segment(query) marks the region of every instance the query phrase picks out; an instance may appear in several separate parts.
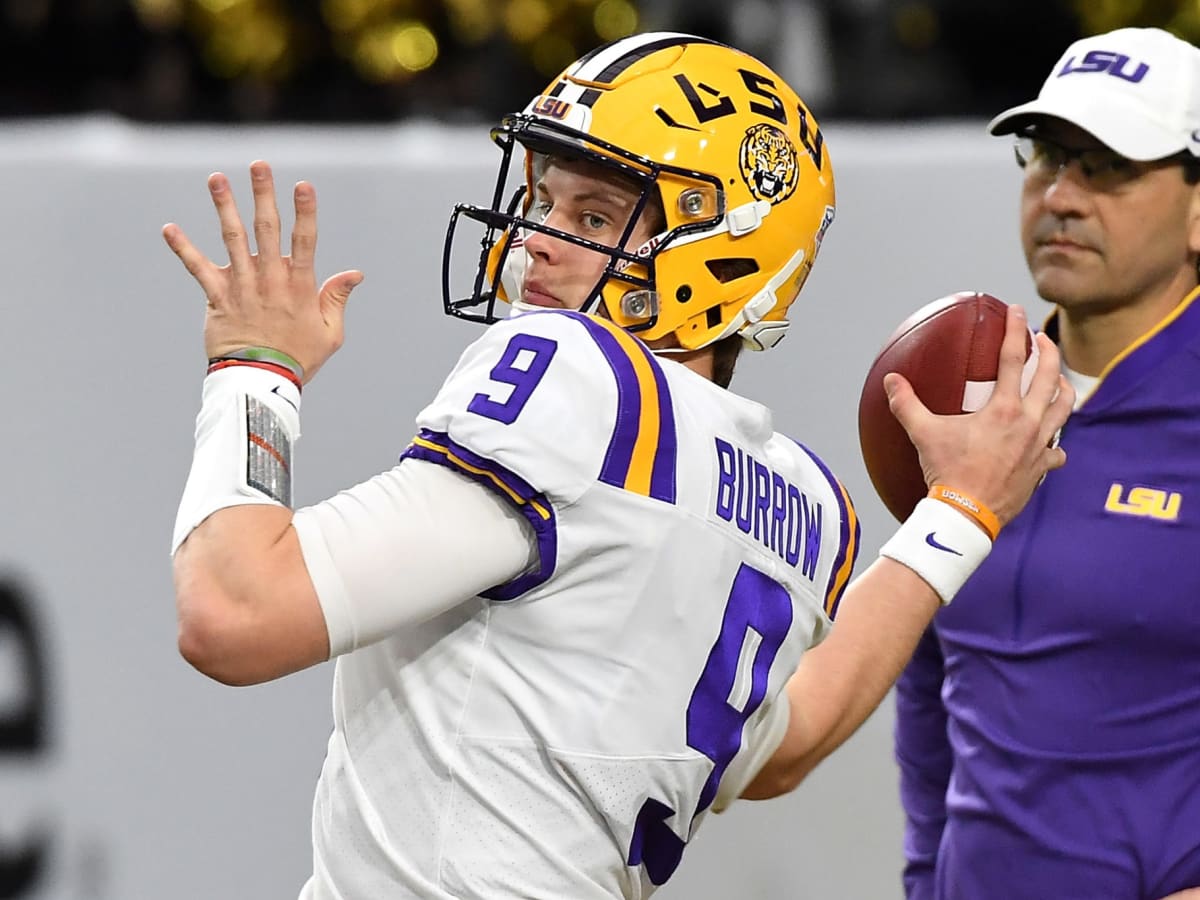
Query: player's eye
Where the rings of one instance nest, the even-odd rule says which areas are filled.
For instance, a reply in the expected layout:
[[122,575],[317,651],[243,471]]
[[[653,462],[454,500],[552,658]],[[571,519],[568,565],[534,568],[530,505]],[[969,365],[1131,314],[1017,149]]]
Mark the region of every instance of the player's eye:
[[1109,178],[1122,178],[1132,176],[1136,171],[1133,161],[1107,150],[1090,150],[1079,153],[1080,162],[1084,172],[1088,177]]
[[1067,149],[1061,146],[1045,141],[1033,139],[1032,144],[1033,160],[1046,168],[1056,170],[1069,162],[1071,155]]
[[598,213],[586,212],[581,217],[583,225],[590,230],[598,231],[604,229],[609,223],[608,219]]
[[1139,176],[1143,170],[1133,161],[1104,147],[1076,148],[1064,146],[1052,141],[1027,134],[1022,134],[1017,136],[1014,149],[1018,165],[1027,171],[1027,175],[1039,179],[1053,179],[1073,161],[1078,161],[1081,174],[1098,190],[1107,191],[1118,189]]

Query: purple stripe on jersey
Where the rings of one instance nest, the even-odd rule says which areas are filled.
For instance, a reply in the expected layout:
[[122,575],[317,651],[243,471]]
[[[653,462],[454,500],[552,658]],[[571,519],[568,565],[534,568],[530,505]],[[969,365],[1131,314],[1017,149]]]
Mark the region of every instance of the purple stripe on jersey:
[[[618,386],[617,424],[598,480],[619,487],[625,487],[635,442],[638,435],[642,396],[641,387],[627,353],[607,328],[585,314],[569,313],[582,323],[597,343],[613,370]],[[644,354],[655,380],[659,415],[659,433],[651,475],[649,497],[673,504],[676,499],[677,436],[672,401],[663,369],[648,348],[634,337],[638,350]]]
[[[792,439],[810,457],[824,475],[831,486],[839,507],[840,519],[839,550],[831,568],[830,577],[826,590],[827,603],[829,607],[829,616],[831,620],[835,617],[843,592],[851,580],[848,576],[834,596],[830,597],[837,576],[846,560],[847,553],[851,551],[857,556],[861,531],[861,525],[855,515],[853,536],[850,532],[851,511],[847,504],[848,493],[844,491],[839,480],[820,458],[803,444]],[[856,560],[851,559],[851,568]]]
[[612,369],[617,382],[618,398],[615,428],[607,450],[599,477],[599,481],[624,489],[638,433],[641,410],[641,392],[636,373],[628,356],[616,339],[605,327],[586,315],[574,313],[566,313],[583,325],[595,341]]
[[[656,382],[659,406],[659,435],[651,481],[650,496],[674,505],[676,498],[677,435],[672,400],[662,367],[649,351],[644,349]],[[639,340],[639,347],[644,347]]]
[[[557,530],[553,507],[546,497],[506,468],[452,441],[446,434],[422,429],[418,437],[446,451],[412,444],[401,454],[400,459],[414,458],[445,466],[487,487],[515,506],[529,520],[536,537],[539,559],[539,569],[521,575],[509,582],[481,592],[480,596],[497,601],[514,599],[540,585],[550,578],[555,569],[557,557]],[[535,502],[548,512],[550,517],[545,520],[533,506]],[[455,462],[448,454],[452,455],[471,467],[482,471],[473,471]],[[512,493],[521,498],[522,503],[514,503]],[[495,480],[500,481],[512,494],[500,487]]]
[[[467,448],[455,442],[445,433],[422,429],[417,437],[445,449],[469,465],[483,469],[495,476],[510,490],[525,501],[544,501],[544,496],[520,477],[494,461],[476,454]],[[408,456],[415,446],[409,446],[400,457]]]

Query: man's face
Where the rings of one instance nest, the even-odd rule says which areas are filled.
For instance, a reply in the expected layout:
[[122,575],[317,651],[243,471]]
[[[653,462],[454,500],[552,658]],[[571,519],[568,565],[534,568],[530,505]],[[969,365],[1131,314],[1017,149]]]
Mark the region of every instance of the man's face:
[[[1023,249],[1038,292],[1047,301],[1071,309],[1105,310],[1132,305],[1156,296],[1178,279],[1192,277],[1194,262],[1189,258],[1191,211],[1197,191],[1184,181],[1180,164],[1131,162],[1112,153],[1088,132],[1057,119],[1048,118],[1038,123],[1034,157],[1025,167],[1020,220]],[[1076,154],[1081,150],[1095,150],[1081,163]]]
[[[580,161],[565,161],[552,158],[546,165],[535,185],[530,217],[558,230],[605,245],[616,246],[641,195],[637,189],[596,164]],[[609,261],[609,256],[533,230],[526,230],[524,246],[527,257],[522,288],[522,301],[532,305],[554,308],[579,309],[588,298]],[[626,245],[630,249],[637,248],[653,235],[644,214]]]

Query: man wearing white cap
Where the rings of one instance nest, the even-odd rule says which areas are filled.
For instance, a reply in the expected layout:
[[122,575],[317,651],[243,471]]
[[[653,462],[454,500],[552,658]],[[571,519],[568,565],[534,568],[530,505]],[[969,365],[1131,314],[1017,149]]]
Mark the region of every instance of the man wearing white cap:
[[1159,29],[1122,29],[1074,42],[1055,65],[1036,100],[1005,111],[988,125],[992,134],[1016,136],[1016,160],[1023,170],[1019,231],[1037,293],[1056,307],[1044,328],[1061,349],[1066,376],[1077,390],[1077,409],[1060,438],[1072,464],[1051,474],[960,592],[961,601],[939,613],[897,688],[896,750],[907,822],[905,883],[908,900],[1200,898],[1200,309],[1197,268],[1200,257],[1200,49]]

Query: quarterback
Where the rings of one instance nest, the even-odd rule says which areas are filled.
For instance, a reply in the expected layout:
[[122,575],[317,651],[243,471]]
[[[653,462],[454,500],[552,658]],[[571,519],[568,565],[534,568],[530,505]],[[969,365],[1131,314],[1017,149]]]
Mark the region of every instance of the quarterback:
[[[291,509],[291,463],[303,386],[342,343],[342,309],[362,273],[349,269],[316,286],[316,200],[311,184],[297,184],[291,254],[283,256],[271,169],[252,163],[254,253],[224,175],[208,179],[230,264],[208,261],[174,224],[163,228],[166,241],[207,294],[206,374],[193,459],[172,539],[182,654],[202,672],[231,685],[270,680],[335,657],[334,724],[312,811],[313,869],[301,898],[644,898],[669,879],[700,822],[740,797],[767,798],[791,789],[875,709],[933,614],[990,551],[991,538],[958,508],[927,498],[864,574],[851,583],[860,530],[850,498],[828,466],[802,444],[777,432],[768,409],[726,390],[740,349],[775,347],[835,212],[833,171],[820,129],[803,101],[764,64],[729,47],[686,34],[656,33],[626,38],[586,54],[492,132],[503,158],[492,203],[454,208],[446,251],[469,230],[485,235],[472,283],[459,295],[447,261],[444,304],[451,315],[488,322],[418,418],[397,466],[308,509]],[[901,377],[889,377],[893,409],[918,444],[929,479],[954,486],[1008,522],[1064,454],[1047,446],[1072,406],[1049,342],[1027,395],[1018,390],[1027,326],[1013,309],[994,398],[976,415],[940,419],[928,413]],[[931,531],[953,554],[925,543]]]

